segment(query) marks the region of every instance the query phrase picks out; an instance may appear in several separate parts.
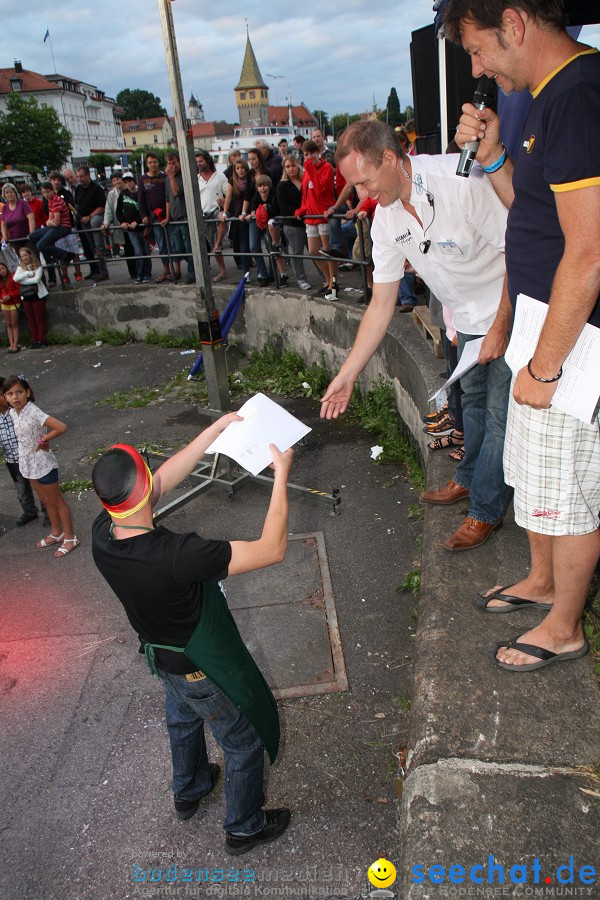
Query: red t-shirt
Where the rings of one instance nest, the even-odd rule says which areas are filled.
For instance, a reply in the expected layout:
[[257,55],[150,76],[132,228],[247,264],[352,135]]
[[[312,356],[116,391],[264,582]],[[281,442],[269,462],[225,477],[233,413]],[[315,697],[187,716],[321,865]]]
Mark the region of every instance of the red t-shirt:
[[47,218],[44,213],[43,204],[41,200],[37,197],[32,197],[32,201],[29,201],[29,205],[35,216],[35,223],[36,229],[46,225]]
[[60,218],[59,225],[71,228],[71,222],[68,208],[64,200],[55,193],[48,203],[49,217],[53,216],[56,212],[60,212]]
[[14,282],[13,274],[10,272],[6,281],[0,280],[0,300],[4,303],[12,303],[16,305],[20,305],[20,286]]

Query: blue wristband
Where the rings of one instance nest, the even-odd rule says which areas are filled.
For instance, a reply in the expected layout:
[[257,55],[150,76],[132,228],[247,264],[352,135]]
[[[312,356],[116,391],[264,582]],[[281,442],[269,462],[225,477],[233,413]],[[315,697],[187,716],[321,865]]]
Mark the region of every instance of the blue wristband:
[[486,174],[490,174],[495,172],[501,168],[505,164],[507,157],[507,152],[506,148],[502,143],[503,151],[501,155],[498,160],[488,167],[482,166],[483,169]]

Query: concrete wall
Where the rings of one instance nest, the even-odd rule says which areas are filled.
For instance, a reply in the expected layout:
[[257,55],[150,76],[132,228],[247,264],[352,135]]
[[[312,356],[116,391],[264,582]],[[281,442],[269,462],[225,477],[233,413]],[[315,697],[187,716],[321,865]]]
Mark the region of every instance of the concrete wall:
[[[309,362],[323,363],[333,372],[337,371],[347,355],[366,307],[332,303],[311,295],[265,289],[248,285],[245,303],[230,334],[247,349],[260,349],[270,340],[274,339],[292,347]],[[52,294],[47,305],[48,327],[69,335],[97,331],[100,327],[125,331],[128,325],[136,339],[141,340],[150,329],[177,337],[194,336],[197,332],[196,297],[195,288],[178,285],[150,286],[102,286]],[[381,374],[393,382],[400,414],[425,458],[426,441],[419,413],[428,407],[427,399],[442,383],[439,374],[444,368],[443,361],[437,360],[412,322],[412,316],[396,314],[379,348],[367,366],[361,380],[363,386],[372,385]],[[231,295],[232,287],[216,287],[215,298],[219,309],[223,308]]]

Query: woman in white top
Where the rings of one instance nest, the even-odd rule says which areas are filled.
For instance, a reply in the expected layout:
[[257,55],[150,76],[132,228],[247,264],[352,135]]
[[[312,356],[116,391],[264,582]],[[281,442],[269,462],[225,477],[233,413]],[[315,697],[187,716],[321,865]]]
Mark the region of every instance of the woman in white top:
[[35,545],[39,548],[60,544],[53,556],[60,558],[69,554],[80,544],[74,533],[70,509],[61,492],[58,480],[58,467],[56,459],[50,450],[50,441],[67,431],[67,426],[59,420],[49,416],[36,406],[33,391],[24,377],[15,375],[7,377],[3,385],[4,397],[11,408],[10,414],[18,444],[19,470],[22,476],[30,480],[31,485],[46,508],[51,525],[51,533]]
[[47,346],[46,339],[45,303],[48,292],[43,280],[43,269],[37,256],[26,246],[22,246],[19,250],[19,264],[13,276],[15,282],[19,284],[21,297],[29,326],[31,341],[31,349],[39,349]]

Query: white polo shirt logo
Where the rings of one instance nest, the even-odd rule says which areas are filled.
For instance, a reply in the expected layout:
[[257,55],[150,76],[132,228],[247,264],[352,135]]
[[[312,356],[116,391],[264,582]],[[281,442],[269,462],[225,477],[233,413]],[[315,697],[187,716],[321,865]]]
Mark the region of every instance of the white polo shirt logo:
[[404,233],[396,237],[395,238],[395,242],[401,244],[405,244],[410,243],[412,239],[412,235],[409,228]]

